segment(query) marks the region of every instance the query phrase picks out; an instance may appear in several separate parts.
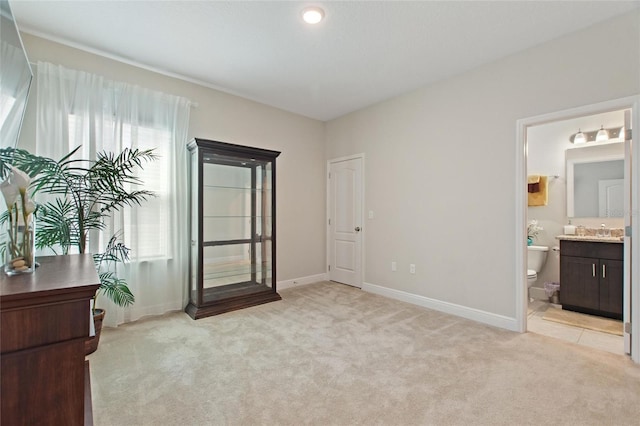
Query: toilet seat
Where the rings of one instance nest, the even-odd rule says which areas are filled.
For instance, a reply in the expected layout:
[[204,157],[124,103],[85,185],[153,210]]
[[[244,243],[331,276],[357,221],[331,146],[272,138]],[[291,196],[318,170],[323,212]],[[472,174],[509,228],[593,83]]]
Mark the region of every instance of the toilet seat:
[[527,279],[533,279],[537,278],[537,274],[535,270],[529,269],[527,271]]

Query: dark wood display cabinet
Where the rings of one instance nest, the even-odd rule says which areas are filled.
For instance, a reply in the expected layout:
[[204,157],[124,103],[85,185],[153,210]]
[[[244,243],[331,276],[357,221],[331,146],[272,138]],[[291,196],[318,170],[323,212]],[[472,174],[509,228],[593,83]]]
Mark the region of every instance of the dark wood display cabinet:
[[0,336],[1,380],[1,405],[0,424],[5,425],[81,425],[92,424],[88,362],[85,362],[85,341],[89,335],[90,319],[90,301],[100,284],[91,254],[81,255],[38,257],[40,265],[34,273],[9,277],[0,271],[0,318],[2,330]]
[[187,145],[190,153],[191,221],[191,234],[189,302],[185,310],[192,318],[196,319],[281,299],[276,290],[275,178],[276,165],[275,161],[280,152],[202,139],[195,139]]
[[623,309],[623,281],[624,277],[623,260],[623,243],[616,243],[560,240],[560,247],[560,299],[563,309],[618,319],[622,319]]

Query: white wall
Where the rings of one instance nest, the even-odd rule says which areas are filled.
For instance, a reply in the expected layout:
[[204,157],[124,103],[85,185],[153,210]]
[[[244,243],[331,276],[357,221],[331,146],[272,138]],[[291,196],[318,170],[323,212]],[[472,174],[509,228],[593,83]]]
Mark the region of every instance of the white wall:
[[[310,119],[238,97],[132,66],[23,33],[23,39],[29,60],[34,63],[40,60],[102,75],[110,79],[123,81],[172,94],[187,97],[199,105],[191,110],[189,138],[197,137],[281,151],[277,161],[277,281],[287,280],[325,273],[325,259],[324,200],[321,194],[325,194],[324,126],[322,122]],[[35,102],[38,87],[33,87],[20,140],[19,147],[33,150],[35,138]]]
[[[514,252],[515,190],[515,177],[516,120],[541,114],[640,93],[639,64],[640,14],[636,12],[600,24],[455,77],[355,112],[327,123],[327,159],[363,152],[367,158],[365,182],[366,210],[374,210],[375,218],[366,222],[365,282],[510,318],[515,318],[515,256]],[[615,63],[589,60],[602,53],[621,60]],[[416,263],[416,275],[408,273],[408,263]],[[391,260],[398,261],[398,272],[390,272]]]

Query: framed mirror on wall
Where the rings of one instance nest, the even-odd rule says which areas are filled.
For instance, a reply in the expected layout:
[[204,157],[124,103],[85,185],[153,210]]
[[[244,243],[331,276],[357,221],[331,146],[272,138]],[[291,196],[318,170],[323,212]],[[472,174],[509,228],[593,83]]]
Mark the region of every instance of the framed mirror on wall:
[[572,218],[622,218],[624,213],[624,143],[613,143],[604,145],[580,147],[566,150],[567,202],[567,217]]
[[15,148],[18,140],[33,75],[20,35],[9,4],[8,0],[0,0],[0,61],[1,65],[0,70],[0,148]]

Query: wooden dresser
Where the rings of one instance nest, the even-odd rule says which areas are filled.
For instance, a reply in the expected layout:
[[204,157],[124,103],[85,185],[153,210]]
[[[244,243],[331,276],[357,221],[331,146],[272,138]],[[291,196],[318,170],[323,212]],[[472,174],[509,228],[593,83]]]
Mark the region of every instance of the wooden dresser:
[[32,274],[9,277],[0,271],[0,363],[1,389],[0,424],[5,425],[75,425],[92,424],[89,372],[85,362],[84,342],[89,333],[89,303],[100,284],[91,254],[80,255],[37,257],[40,267]]

